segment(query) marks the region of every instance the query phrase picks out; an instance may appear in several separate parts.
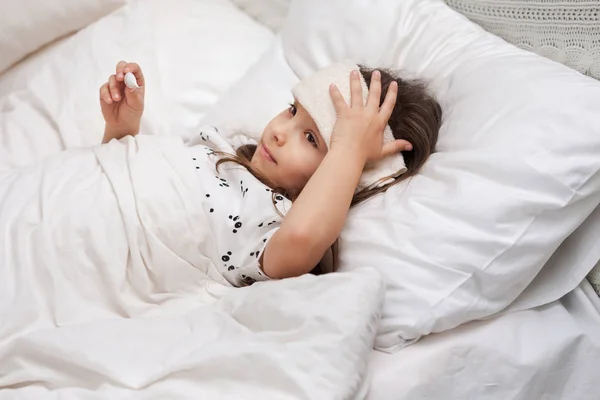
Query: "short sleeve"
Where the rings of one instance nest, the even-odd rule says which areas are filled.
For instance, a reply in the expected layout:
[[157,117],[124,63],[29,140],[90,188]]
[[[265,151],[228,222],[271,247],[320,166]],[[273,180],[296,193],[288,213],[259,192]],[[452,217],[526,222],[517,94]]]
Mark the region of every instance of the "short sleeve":
[[[254,252],[250,252],[248,257],[240,265],[240,267],[228,272],[230,273],[224,277],[235,286],[247,286],[259,281],[271,280],[264,272],[260,263],[260,257],[263,253],[271,237],[279,230],[279,226],[269,231],[261,238],[260,245],[260,249]],[[319,264],[323,274],[333,272],[334,260],[332,249],[330,247],[325,253]]]
[[271,279],[264,273],[260,264],[260,260],[268,242],[279,228],[279,226],[270,230],[253,243],[249,242],[247,248],[242,252],[242,256],[238,261],[238,266],[234,269],[225,271],[224,277],[232,284],[235,286],[247,286],[259,281],[266,281]]
[[[261,182],[246,169],[238,164],[232,163],[222,163],[216,171],[214,165],[217,155],[209,155],[207,159],[212,160],[213,166],[209,168],[202,166],[197,170],[206,194],[203,200],[208,221],[217,250],[214,254],[214,262],[228,282],[235,286],[246,286],[258,281],[264,281],[270,279],[262,270],[260,263],[261,256],[268,242],[281,226],[284,216],[292,206],[290,201]],[[206,146],[196,146],[197,159],[203,156]],[[208,139],[212,141],[214,138],[212,134]]]

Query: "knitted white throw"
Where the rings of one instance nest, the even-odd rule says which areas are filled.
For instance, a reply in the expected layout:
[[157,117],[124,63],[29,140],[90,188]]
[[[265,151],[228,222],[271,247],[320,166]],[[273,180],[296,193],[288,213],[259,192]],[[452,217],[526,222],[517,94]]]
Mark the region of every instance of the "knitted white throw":
[[445,0],[448,5],[485,29],[517,46],[566,65],[583,73],[600,80],[600,0]]
[[593,269],[587,277],[589,282],[590,282],[595,291],[600,295],[600,260],[594,269]]

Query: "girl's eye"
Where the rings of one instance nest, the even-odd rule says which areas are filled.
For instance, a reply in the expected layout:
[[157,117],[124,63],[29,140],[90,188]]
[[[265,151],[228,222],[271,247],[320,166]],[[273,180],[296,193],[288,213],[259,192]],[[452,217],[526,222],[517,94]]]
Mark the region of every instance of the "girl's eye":
[[317,142],[314,136],[311,132],[305,132],[305,136],[308,142],[316,148],[317,146]]
[[295,105],[290,103],[289,105],[290,107],[289,106],[289,111],[292,115],[296,115],[296,107]]

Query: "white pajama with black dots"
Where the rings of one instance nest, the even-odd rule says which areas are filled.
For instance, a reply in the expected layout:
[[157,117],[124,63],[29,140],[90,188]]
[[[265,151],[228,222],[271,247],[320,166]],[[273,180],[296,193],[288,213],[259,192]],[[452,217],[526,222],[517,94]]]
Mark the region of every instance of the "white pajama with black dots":
[[214,151],[235,154],[235,149],[212,127],[207,127],[202,129],[200,134],[189,142],[190,157],[198,178],[198,182],[204,195],[201,200],[218,248],[219,259],[213,260],[225,278],[234,286],[242,286],[269,279],[260,268],[259,259],[270,237],[277,231],[282,221],[282,216],[291,208],[291,203],[281,195],[273,195],[272,190],[261,182],[242,166],[232,163],[223,163],[216,171],[216,162],[220,158]]

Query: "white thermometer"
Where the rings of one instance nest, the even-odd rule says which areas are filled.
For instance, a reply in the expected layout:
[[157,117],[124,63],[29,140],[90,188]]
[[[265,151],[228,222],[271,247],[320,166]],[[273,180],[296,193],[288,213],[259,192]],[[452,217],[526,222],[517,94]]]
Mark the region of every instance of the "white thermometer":
[[132,89],[139,89],[136,78],[132,72],[129,72],[125,74],[124,78],[124,82],[126,86]]

